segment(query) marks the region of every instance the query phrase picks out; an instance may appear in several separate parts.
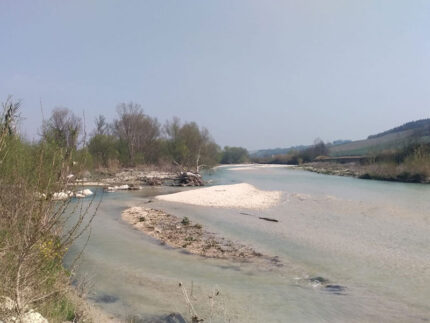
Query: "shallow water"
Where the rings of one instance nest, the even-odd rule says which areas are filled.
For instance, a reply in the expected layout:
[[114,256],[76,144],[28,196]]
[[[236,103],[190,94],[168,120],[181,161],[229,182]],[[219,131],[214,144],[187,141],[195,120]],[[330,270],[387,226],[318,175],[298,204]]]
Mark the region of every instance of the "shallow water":
[[[281,190],[283,194],[282,204],[268,210],[220,209],[154,201],[149,206],[163,209],[180,217],[187,216],[210,230],[230,239],[247,243],[257,250],[271,257],[278,256],[279,263],[264,261],[241,263],[222,260],[206,259],[166,247],[121,221],[121,211],[126,207],[144,205],[152,196],[182,190],[175,188],[150,188],[137,192],[123,192],[104,194],[103,201],[92,227],[91,238],[82,258],[79,273],[89,275],[92,283],[89,298],[111,314],[124,319],[133,315],[147,322],[173,312],[189,315],[179,282],[186,287],[196,311],[205,321],[220,322],[420,322],[430,321],[430,185],[391,183],[315,174],[289,168],[261,168],[238,171],[235,166],[218,168],[204,177],[214,184],[249,183],[263,190]],[[274,218],[280,222],[262,221],[259,216]],[[79,248],[79,243],[70,253],[68,261]],[[210,299],[215,290],[219,290],[221,294]],[[324,284],[318,284],[323,278],[328,281]]]

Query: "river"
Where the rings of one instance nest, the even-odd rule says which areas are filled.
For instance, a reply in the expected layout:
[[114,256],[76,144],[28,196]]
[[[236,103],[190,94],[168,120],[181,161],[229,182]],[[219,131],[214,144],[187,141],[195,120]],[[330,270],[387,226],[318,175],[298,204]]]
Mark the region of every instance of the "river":
[[[187,303],[178,282],[183,284],[196,312],[208,322],[425,322],[430,320],[430,185],[384,182],[316,174],[287,167],[253,167],[232,166],[217,168],[204,176],[213,185],[222,184],[249,183],[262,190],[279,190],[283,192],[281,204],[266,210],[254,210],[201,207],[153,200],[152,196],[180,191],[182,188],[148,187],[141,191],[106,193],[92,225],[91,237],[81,258],[78,274],[90,278],[89,300],[101,306],[103,310],[124,320],[132,318],[142,322],[162,321],[167,313],[179,313],[189,318]],[[121,211],[128,207],[149,205],[201,224],[207,229],[229,239],[248,244],[258,251],[275,258],[277,262],[256,262],[242,263],[224,260],[207,259],[164,246],[157,241],[137,231],[121,220]],[[66,264],[83,245],[83,238],[70,251]],[[264,222],[259,217],[275,218],[280,222]]]

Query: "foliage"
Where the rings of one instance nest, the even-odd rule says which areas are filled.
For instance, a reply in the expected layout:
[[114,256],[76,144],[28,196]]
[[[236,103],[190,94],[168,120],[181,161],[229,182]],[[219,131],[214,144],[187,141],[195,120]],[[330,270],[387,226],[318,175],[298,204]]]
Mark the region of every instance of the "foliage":
[[95,134],[90,140],[88,146],[88,150],[94,160],[95,164],[99,167],[109,167],[109,162],[119,158],[120,151],[117,149],[119,140],[114,136],[106,134]]
[[176,164],[183,168],[194,169],[198,172],[201,167],[210,167],[215,165],[218,161],[218,156],[220,149],[211,137],[207,129],[201,128],[194,122],[181,124],[178,118],[174,118],[171,122],[167,122],[164,127],[164,131],[166,135],[167,154],[173,161]]
[[[66,138],[76,138],[76,132],[70,136],[44,137],[41,142],[33,144],[27,143],[16,133],[12,131],[19,105],[9,100],[4,104],[4,113],[0,120],[0,274],[0,295],[12,299],[15,305],[10,313],[0,313],[0,318],[4,314],[20,317],[28,308],[42,309],[48,307],[54,301],[62,298],[69,287],[70,272],[64,269],[62,262],[64,256],[73,241],[87,229],[92,219],[92,215],[85,221],[86,212],[79,207],[69,208],[70,198],[59,201],[55,200],[56,193],[66,191],[70,183],[66,175],[71,170],[77,170],[78,165],[84,165],[85,161],[77,160]],[[67,220],[68,226],[64,226]]]
[[221,164],[237,164],[249,162],[249,155],[248,151],[244,148],[240,147],[232,147],[226,146],[223,151],[221,155]]
[[114,120],[113,125],[114,133],[121,141],[127,145],[128,150],[128,163],[131,165],[144,162],[156,162],[158,158],[157,151],[157,140],[160,135],[160,126],[157,120],[144,114],[140,105],[132,102],[119,104],[117,108],[118,115],[118,119]]
[[190,221],[188,217],[184,217],[181,222],[181,224],[186,225],[184,226],[188,226],[190,223]]

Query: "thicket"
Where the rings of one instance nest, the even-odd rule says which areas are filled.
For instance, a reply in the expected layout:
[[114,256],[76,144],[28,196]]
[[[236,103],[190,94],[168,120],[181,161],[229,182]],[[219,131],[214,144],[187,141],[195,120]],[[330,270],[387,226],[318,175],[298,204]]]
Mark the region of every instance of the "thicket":
[[144,164],[149,165],[174,165],[184,170],[198,171],[203,167],[211,167],[219,162],[221,149],[215,142],[207,129],[199,127],[195,122],[188,122],[182,123],[178,118],[174,118],[161,125],[157,120],[145,114],[139,104],[131,102],[120,104],[117,108],[117,118],[111,122],[107,122],[104,116],[100,116],[96,119],[94,132],[90,136],[88,143],[88,151],[91,157],[94,168],[131,167]]
[[245,148],[239,147],[232,147],[226,146],[223,151],[222,154],[220,162],[222,164],[237,164],[246,163],[250,161],[250,157],[248,152]]
[[76,125],[73,119],[67,119],[66,133],[59,133],[52,127],[57,120],[52,119],[45,125],[43,139],[34,143],[29,143],[22,139],[16,130],[19,119],[20,104],[9,98],[3,105],[4,112],[0,117],[0,296],[0,320],[12,316],[19,319],[26,315],[31,308],[38,311],[54,323],[77,319],[78,314],[74,305],[67,298],[70,286],[69,282],[73,271],[73,266],[67,270],[62,266],[63,258],[71,244],[87,230],[94,214],[88,214],[88,209],[68,198],[60,201],[55,198],[57,194],[68,190],[73,180],[68,174],[79,171],[79,167],[84,163],[76,149],[76,140],[79,130],[72,125]]
[[368,162],[364,167],[364,173],[360,176],[363,178],[409,182],[429,182],[430,178],[430,144],[422,144],[414,143],[407,145],[401,149],[390,151],[386,151],[371,157]]

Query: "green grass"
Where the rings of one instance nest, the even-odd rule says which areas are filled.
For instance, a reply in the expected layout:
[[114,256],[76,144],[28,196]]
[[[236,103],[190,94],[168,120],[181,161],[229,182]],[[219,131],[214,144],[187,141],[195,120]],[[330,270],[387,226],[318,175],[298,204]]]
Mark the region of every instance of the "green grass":
[[76,307],[66,296],[62,295],[47,302],[38,308],[38,311],[52,323],[60,323],[66,321],[73,321],[76,317]]

